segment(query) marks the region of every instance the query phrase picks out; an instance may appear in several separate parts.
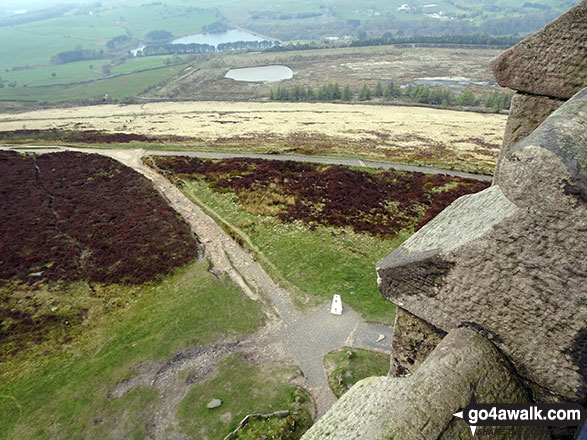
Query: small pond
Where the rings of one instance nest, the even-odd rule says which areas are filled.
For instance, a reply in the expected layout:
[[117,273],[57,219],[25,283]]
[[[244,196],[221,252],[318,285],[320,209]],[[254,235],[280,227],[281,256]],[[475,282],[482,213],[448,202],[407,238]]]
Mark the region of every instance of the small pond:
[[269,82],[278,81],[286,79],[291,79],[293,76],[293,72],[289,67],[280,65],[271,65],[268,66],[241,68],[230,69],[225,75],[225,77],[238,81],[255,82]]

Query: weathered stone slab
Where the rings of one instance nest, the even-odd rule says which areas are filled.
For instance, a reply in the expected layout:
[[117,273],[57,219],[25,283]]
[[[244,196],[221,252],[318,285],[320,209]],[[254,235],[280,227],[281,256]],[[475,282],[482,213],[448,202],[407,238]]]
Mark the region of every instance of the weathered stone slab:
[[528,93],[562,99],[568,99],[587,85],[587,0],[583,0],[577,5],[545,27],[495,58],[489,63],[498,82],[501,86]]
[[[373,377],[358,382],[303,436],[302,440],[349,439],[379,440],[388,439],[439,439],[452,424],[450,440],[471,439],[471,434],[465,422],[454,418],[453,413],[460,411],[469,403],[471,396],[471,385],[477,384],[476,398],[480,402],[520,403],[529,402],[528,392],[512,372],[511,366],[490,342],[473,330],[466,328],[458,328],[449,333],[414,374],[407,378]],[[527,428],[517,438],[537,440],[549,438],[543,429]],[[491,438],[512,438],[512,434],[507,432],[503,436]]]
[[398,377],[408,376],[414,373],[447,333],[436,328],[430,324],[413,315],[400,307],[398,307],[394,324],[394,337],[392,343],[392,349],[390,375]]
[[477,326],[511,359],[520,375],[530,382],[537,398],[553,398],[581,401],[587,393],[587,267],[585,252],[587,248],[587,206],[586,202],[587,130],[586,91],[582,91],[556,111],[527,138],[512,148],[500,167],[499,184],[477,194],[460,198],[378,265],[381,294],[409,312],[446,332],[465,323]]
[[562,202],[572,203],[574,201],[564,195],[572,194],[587,203],[587,88],[581,91],[556,111],[530,135],[514,146],[505,156],[499,169],[498,178],[503,191],[509,199],[521,206],[535,205],[552,210],[569,209]]
[[[441,256],[487,233],[492,227],[517,211],[516,206],[509,201],[497,186],[493,186],[481,192],[459,198],[377,265],[378,281],[382,295],[404,308],[401,297],[414,295],[418,296],[435,297],[442,283],[443,276],[451,271],[452,263]],[[405,280],[413,280],[408,291]]]
[[544,120],[565,102],[561,100],[540,96],[517,93],[513,95],[503,140],[496,167],[494,183],[499,183],[498,177],[500,164],[507,152],[516,144],[532,133]]

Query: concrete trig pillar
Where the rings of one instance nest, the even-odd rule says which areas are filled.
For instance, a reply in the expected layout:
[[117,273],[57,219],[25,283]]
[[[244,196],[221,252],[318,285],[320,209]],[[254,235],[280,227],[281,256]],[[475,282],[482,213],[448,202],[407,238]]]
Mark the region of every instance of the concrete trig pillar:
[[340,295],[334,293],[333,297],[332,304],[330,312],[332,314],[338,315],[342,315],[342,303]]

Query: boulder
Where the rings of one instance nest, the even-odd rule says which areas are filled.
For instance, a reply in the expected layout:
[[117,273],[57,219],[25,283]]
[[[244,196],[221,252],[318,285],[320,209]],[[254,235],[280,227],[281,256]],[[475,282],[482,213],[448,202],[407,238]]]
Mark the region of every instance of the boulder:
[[499,84],[503,87],[507,87],[522,92],[567,100],[587,85],[587,0],[581,2],[554,21],[549,24],[542,29],[491,60],[490,65]]
[[213,409],[221,406],[222,405],[222,401],[219,399],[213,399],[207,404],[207,408],[209,409]]

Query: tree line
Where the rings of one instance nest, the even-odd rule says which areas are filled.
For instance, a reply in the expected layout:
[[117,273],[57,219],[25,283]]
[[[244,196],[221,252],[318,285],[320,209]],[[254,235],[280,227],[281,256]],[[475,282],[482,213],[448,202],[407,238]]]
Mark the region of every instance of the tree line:
[[356,40],[350,43],[351,47],[373,46],[397,44],[439,44],[462,45],[490,46],[511,47],[520,41],[523,37],[510,35],[506,36],[494,36],[487,33],[480,34],[460,35],[447,35],[431,36],[417,35],[409,37],[395,37],[386,33],[380,38],[361,40]]
[[83,49],[79,47],[74,50],[60,52],[56,54],[51,57],[51,64],[57,65],[80,61],[88,60],[101,59],[105,57],[105,53],[102,49],[96,50]]
[[443,88],[420,86],[410,86],[402,88],[390,80],[384,84],[379,81],[373,89],[365,83],[358,89],[353,90],[348,84],[342,87],[337,83],[329,83],[315,90],[311,87],[296,85],[289,87],[281,85],[271,89],[269,99],[275,101],[305,102],[324,101],[330,102],[339,101],[369,101],[375,99],[382,101],[393,101],[410,102],[445,107],[481,107],[491,109],[497,112],[509,109],[513,93],[501,92],[484,93],[476,96],[473,91],[468,89],[460,93],[455,93]]
[[224,43],[220,43],[216,47],[212,45],[196,43],[182,44],[174,44],[170,43],[157,45],[148,46],[137,52],[137,56],[169,55],[172,54],[193,54],[219,52],[224,52],[228,51],[249,49],[258,50],[270,48],[275,43],[267,40],[260,41],[240,41]]
[[170,44],[172,43],[150,45],[137,52],[137,56],[145,56],[179,54],[195,54],[200,53],[223,52],[237,50],[263,50],[267,52],[275,52],[320,49],[336,47],[356,47],[401,44],[440,44],[463,45],[511,47],[522,39],[518,36],[494,36],[484,33],[485,34],[431,36],[419,35],[408,37],[392,37],[385,34],[381,38],[358,40],[347,43],[293,43],[282,46],[279,41],[242,41],[222,43],[215,47],[211,45],[194,43],[186,44]]
[[315,42],[307,43],[293,43],[282,45],[277,42],[265,51],[272,52],[307,50],[347,47],[363,47],[402,44],[468,45],[479,46],[487,46],[508,48],[516,44],[523,38],[517,35],[499,36],[493,36],[487,33],[480,34],[458,35],[442,35],[436,36],[420,35],[416,35],[408,37],[395,37],[386,32],[381,38],[368,38],[356,40],[349,42],[319,43]]

